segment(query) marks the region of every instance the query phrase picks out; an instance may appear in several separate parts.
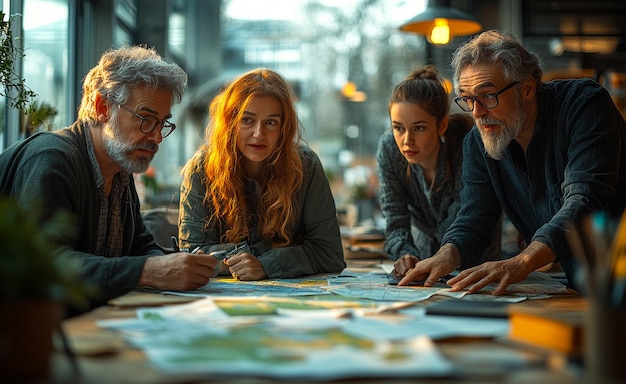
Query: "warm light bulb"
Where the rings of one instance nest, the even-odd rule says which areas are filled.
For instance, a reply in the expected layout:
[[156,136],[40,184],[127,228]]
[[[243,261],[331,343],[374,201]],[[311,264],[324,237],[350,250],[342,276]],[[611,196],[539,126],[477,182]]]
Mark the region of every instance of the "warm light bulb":
[[429,41],[434,44],[445,44],[449,43],[450,39],[450,29],[448,25],[447,19],[443,18],[437,18],[434,20],[435,26],[432,30]]
[[342,93],[344,97],[348,98],[352,98],[355,94],[357,91],[357,87],[355,83],[349,81],[347,82],[346,82],[342,89]]

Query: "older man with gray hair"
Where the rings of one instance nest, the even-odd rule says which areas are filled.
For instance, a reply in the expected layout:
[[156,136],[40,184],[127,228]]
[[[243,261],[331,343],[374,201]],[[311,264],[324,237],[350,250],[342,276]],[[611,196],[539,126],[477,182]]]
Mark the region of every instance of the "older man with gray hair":
[[146,171],[162,140],[176,128],[170,121],[172,104],[180,102],[187,83],[187,75],[178,65],[164,61],[153,49],[137,46],[109,50],[104,53],[99,62],[86,76],[83,83],[83,96],[76,122],[69,127],[53,132],[38,133],[6,149],[0,156],[0,192],[13,198],[24,207],[37,207],[42,223],[59,211],[68,212],[73,219],[74,232],[58,240],[68,254],[81,260],[83,277],[97,287],[98,295],[91,298],[91,305],[95,306],[138,287],[174,290],[189,290],[205,285],[214,274],[215,260],[204,256],[182,252],[165,255],[143,222],[132,174]]
[[[462,179],[461,206],[457,217],[442,239],[442,246],[434,256],[418,263],[399,284],[404,285],[413,280],[426,279],[426,285],[434,285],[437,279],[459,268],[462,272],[446,282],[456,291],[466,289],[471,293],[495,283],[494,294],[503,294],[509,285],[520,281],[533,271],[555,261],[559,261],[572,287],[577,288],[575,278],[579,265],[566,241],[569,226],[578,224],[593,212],[602,212],[611,217],[621,216],[626,204],[626,124],[606,89],[591,79],[556,80],[544,83],[538,58],[523,47],[512,34],[487,30],[457,49],[452,60],[457,105],[464,110],[472,113],[476,127],[465,137]],[[502,208],[528,245],[517,255],[506,260],[486,261],[480,257],[490,242],[490,230],[497,221]]]

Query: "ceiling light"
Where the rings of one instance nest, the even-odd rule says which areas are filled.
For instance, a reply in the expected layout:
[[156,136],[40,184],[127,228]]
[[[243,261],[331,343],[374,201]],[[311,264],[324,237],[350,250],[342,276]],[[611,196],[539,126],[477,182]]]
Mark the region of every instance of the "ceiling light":
[[454,8],[449,7],[449,1],[440,1],[430,0],[427,9],[423,12],[417,15],[400,27],[400,31],[415,33],[423,35],[427,37],[428,41],[434,44],[448,44],[453,37],[474,34],[482,31],[482,25],[476,21],[469,15],[462,11]]

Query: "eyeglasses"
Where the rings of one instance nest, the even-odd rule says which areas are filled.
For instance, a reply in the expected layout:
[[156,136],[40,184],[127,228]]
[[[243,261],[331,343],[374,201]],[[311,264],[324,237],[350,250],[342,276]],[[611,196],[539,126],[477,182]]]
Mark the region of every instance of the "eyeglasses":
[[498,98],[499,95],[515,86],[521,82],[515,81],[505,87],[499,91],[495,93],[489,93],[479,94],[475,96],[471,97],[470,96],[456,97],[454,100],[457,105],[465,112],[472,112],[474,109],[474,103],[477,102],[482,108],[487,109],[492,109],[497,107],[499,103]]
[[140,123],[139,128],[141,132],[147,135],[152,133],[160,124],[161,128],[161,135],[163,139],[168,136],[176,129],[176,125],[166,120],[160,120],[153,116],[142,116],[135,112],[120,104],[118,104],[120,108],[122,108],[131,113],[141,120]]

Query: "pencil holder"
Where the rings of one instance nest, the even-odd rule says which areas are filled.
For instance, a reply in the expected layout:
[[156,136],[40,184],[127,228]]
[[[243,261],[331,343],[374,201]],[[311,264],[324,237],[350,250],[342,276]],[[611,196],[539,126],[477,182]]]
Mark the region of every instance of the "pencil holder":
[[626,306],[616,306],[605,298],[595,297],[590,298],[585,327],[585,370],[588,383],[626,383],[626,357],[624,350],[626,343]]

